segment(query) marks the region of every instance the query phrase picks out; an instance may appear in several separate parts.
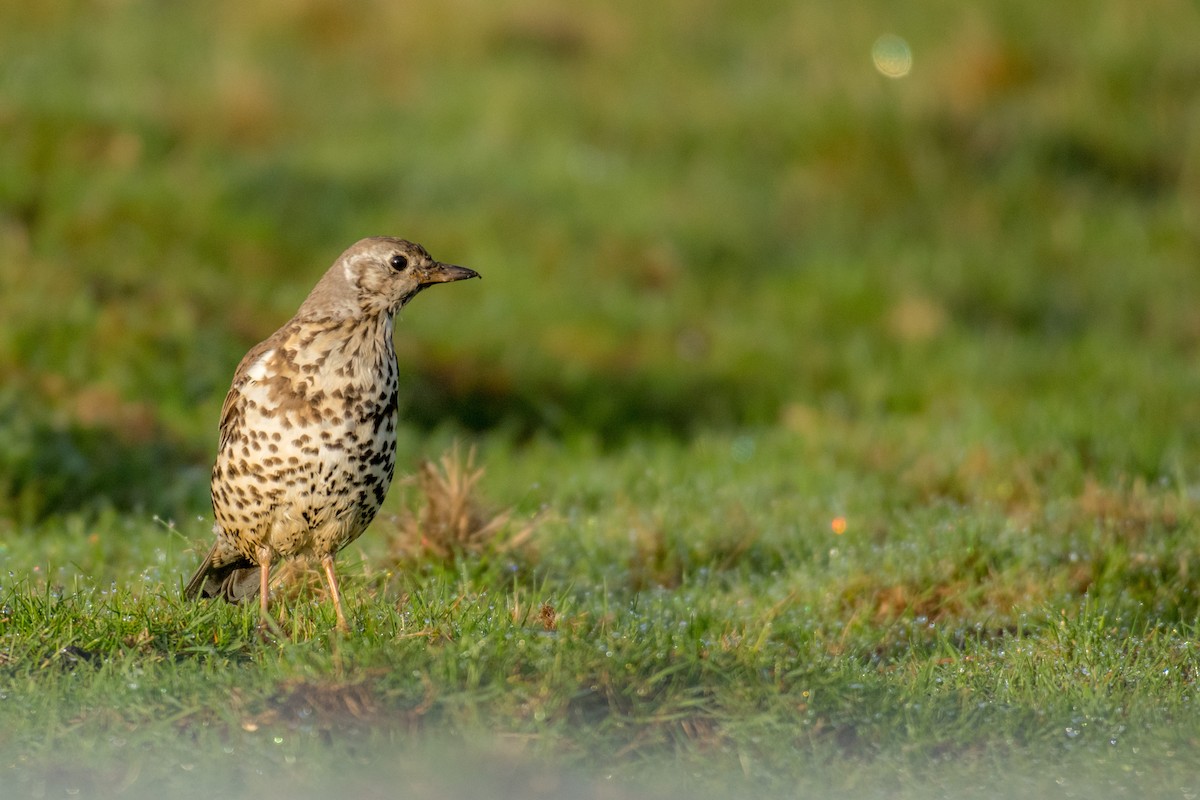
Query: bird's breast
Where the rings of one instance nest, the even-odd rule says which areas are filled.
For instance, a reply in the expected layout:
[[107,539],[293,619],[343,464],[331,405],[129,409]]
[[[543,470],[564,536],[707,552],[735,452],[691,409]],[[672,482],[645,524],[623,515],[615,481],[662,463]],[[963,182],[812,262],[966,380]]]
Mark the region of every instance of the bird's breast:
[[247,369],[246,380],[234,388],[240,406],[235,429],[225,433],[213,473],[213,504],[220,527],[241,532],[241,540],[269,544],[277,553],[332,552],[360,534],[381,506],[394,471],[397,404],[397,367],[389,338],[377,347],[364,337],[344,336],[339,347],[327,346],[322,336],[314,336],[271,349]]

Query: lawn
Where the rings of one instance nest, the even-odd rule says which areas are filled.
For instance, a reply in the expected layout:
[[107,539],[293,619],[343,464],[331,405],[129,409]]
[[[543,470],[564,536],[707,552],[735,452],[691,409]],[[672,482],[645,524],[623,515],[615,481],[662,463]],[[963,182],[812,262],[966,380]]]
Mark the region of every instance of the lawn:
[[[1112,1],[1087,11],[1032,2],[814,3],[447,2],[16,3],[0,12],[0,796],[725,797],[1191,797],[1200,791],[1200,541],[1200,14],[1191,3]],[[275,637],[259,633],[257,609],[182,601],[180,589],[212,540],[207,480],[221,403],[240,355],[287,319],[342,248],[375,233],[405,236],[485,279],[422,294],[396,324],[402,400],[398,479],[373,527],[339,557],[353,632],[336,635],[332,605],[304,564],[282,567]],[[910,48],[911,72],[893,79],[876,68],[871,49],[889,33]]]

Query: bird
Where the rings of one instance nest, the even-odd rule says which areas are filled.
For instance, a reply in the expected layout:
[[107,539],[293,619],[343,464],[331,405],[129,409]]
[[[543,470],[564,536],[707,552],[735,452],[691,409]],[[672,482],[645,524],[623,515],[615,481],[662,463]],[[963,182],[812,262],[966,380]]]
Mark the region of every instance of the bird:
[[420,292],[432,285],[480,277],[473,269],[435,261],[421,245],[398,237],[369,237],[354,243],[333,263],[289,321],[246,353],[237,368],[220,414],[218,450],[210,478],[215,541],[183,591],[186,599],[219,598],[238,604],[259,597],[262,624],[269,623],[269,572],[278,559],[305,558],[319,560],[334,604],[339,632],[349,630],[334,565],[337,552],[362,534],[382,505],[394,474],[399,380],[393,337],[395,315]]

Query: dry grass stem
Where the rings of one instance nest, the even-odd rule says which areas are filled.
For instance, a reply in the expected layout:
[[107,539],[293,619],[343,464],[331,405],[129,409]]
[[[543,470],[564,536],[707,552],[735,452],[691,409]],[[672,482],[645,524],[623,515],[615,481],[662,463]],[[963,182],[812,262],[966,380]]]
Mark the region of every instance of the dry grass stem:
[[536,519],[517,527],[512,525],[511,511],[491,512],[478,499],[477,485],[485,473],[485,468],[476,466],[476,449],[470,447],[464,456],[460,447],[456,444],[436,462],[424,460],[415,476],[407,481],[418,486],[421,499],[417,511],[408,510],[397,517],[392,549],[401,560],[433,559],[452,564],[463,554],[498,553],[512,552],[528,545],[536,525]]

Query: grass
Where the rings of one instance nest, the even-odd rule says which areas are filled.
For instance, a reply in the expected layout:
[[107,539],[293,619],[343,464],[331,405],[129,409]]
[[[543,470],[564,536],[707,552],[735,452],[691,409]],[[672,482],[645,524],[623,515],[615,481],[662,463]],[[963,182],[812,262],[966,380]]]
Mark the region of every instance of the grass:
[[[815,791],[881,792],[899,774],[898,789],[913,794],[990,789],[1018,763],[1030,792],[1052,791],[1059,779],[1109,792],[1150,784],[1164,793],[1194,776],[1196,646],[1194,549],[1172,503],[1136,487],[1106,499],[1087,487],[1070,508],[1050,510],[1063,535],[1029,533],[1050,528],[1044,517],[1022,526],[956,503],[909,511],[888,530],[870,525],[851,507],[843,534],[832,531],[813,499],[829,488],[782,492],[778,481],[806,445],[763,442],[742,466],[727,454],[743,440],[706,436],[684,448],[670,440],[609,456],[551,444],[519,446],[526,468],[544,476],[581,461],[616,487],[585,473],[553,492],[528,485],[524,509],[498,529],[499,539],[451,559],[396,550],[415,511],[382,519],[360,549],[346,553],[354,635],[334,636],[332,605],[309,586],[284,592],[278,610],[287,641],[263,642],[253,609],[185,604],[177,591],[206,525],[134,525],[118,514],[81,529],[47,527],[39,559],[30,565],[5,552],[21,579],[3,597],[6,741],[17,781],[115,793],[136,773],[136,793],[254,787],[262,770],[280,795],[342,776],[339,758],[359,765],[350,783],[365,792],[411,780],[458,796],[473,791],[479,776],[458,774],[447,751],[466,752],[514,778],[513,793],[541,785],[598,793],[614,773],[622,792],[788,792],[796,780]],[[551,507],[522,546],[501,546],[536,508]],[[513,453],[483,449],[480,461],[503,464]]]
[[[1197,16],[1191,5],[1111,2],[1085,16],[1035,3],[816,6],[767,0],[743,5],[513,2],[411,6],[263,0],[205,6],[11,3],[0,31],[0,587],[0,785],[21,796],[324,795],[719,796],[1188,795],[1196,790],[1197,491],[1200,322],[1195,257],[1200,224]],[[279,595],[284,640],[263,641],[252,609],[183,604],[178,591],[210,540],[207,479],[220,403],[240,355],[288,316],[341,247],[376,232],[406,235],[485,275],[481,284],[422,295],[397,326],[405,409],[398,455],[406,471],[370,532],[340,557],[355,633],[332,635],[332,607],[298,567]],[[870,45],[884,32],[902,35],[914,51],[913,73],[891,81],[871,68]]]

